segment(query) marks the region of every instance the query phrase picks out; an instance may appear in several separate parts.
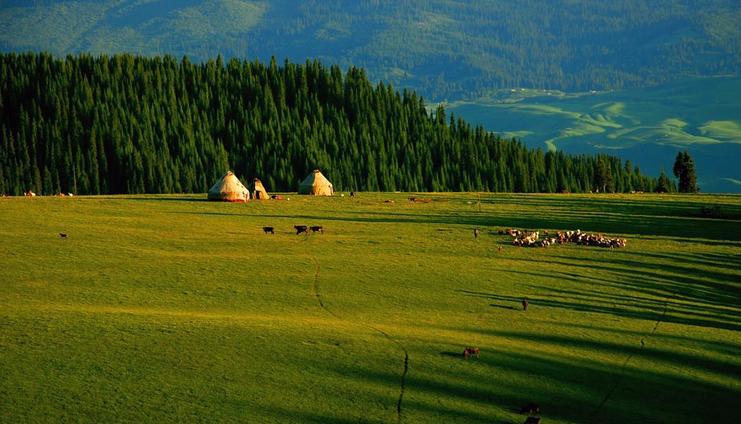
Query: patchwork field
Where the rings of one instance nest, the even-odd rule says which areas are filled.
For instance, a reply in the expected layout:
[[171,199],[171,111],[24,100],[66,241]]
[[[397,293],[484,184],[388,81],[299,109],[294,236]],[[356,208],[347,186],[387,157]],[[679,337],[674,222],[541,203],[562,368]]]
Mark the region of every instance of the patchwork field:
[[656,175],[662,170],[670,173],[678,150],[689,150],[697,162],[698,180],[703,192],[741,192],[741,175],[736,160],[741,153],[741,78],[733,77],[692,79],[649,88],[637,88],[612,92],[570,93],[548,90],[502,90],[475,102],[457,102],[450,104],[450,110],[470,122],[481,125],[506,137],[517,137],[530,146],[575,153],[607,153],[631,160],[645,173]]
[[[741,196],[432,194],[430,203],[409,203],[406,194],[361,194],[357,197],[313,198],[289,194],[290,200],[227,204],[202,201],[204,196],[132,196],[0,199],[0,422],[149,422],[214,421],[265,422],[524,422],[518,408],[532,401],[540,405],[544,423],[600,422],[609,423],[723,422],[733,420],[741,384]],[[507,227],[550,230],[578,229],[628,238],[626,249],[607,249],[570,245],[535,248],[515,248],[497,230]],[[323,225],[326,233],[296,236],[292,230],[294,225]],[[481,348],[481,358],[464,360],[460,354],[467,345]],[[524,296],[531,300],[527,312],[519,304]],[[275,235],[263,234],[265,225],[276,227]],[[476,226],[483,230],[477,240],[471,232]]]

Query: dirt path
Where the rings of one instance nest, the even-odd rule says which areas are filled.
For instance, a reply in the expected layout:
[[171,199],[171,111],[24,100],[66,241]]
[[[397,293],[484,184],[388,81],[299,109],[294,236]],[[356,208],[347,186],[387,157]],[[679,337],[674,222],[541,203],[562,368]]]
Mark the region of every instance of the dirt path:
[[666,316],[669,305],[669,300],[665,301],[664,309],[662,314],[655,323],[652,330],[646,335],[640,339],[640,347],[636,353],[631,353],[626,359],[621,367],[619,375],[600,403],[590,415],[590,418],[594,419],[601,411],[605,405],[610,399],[613,394],[620,386],[625,376],[625,372],[628,365],[634,356],[641,353],[645,348],[647,340],[651,338],[656,332],[659,326]]
[[[400,388],[399,395],[396,406],[397,418],[397,422],[401,422],[403,417],[402,412],[402,405],[405,392],[406,380],[409,368],[409,355],[407,350],[403,344],[384,331],[371,325],[363,325],[363,326],[380,334],[389,341],[394,344],[402,350],[404,354],[404,362],[403,371],[400,380]],[[325,305],[319,282],[321,268],[319,262],[312,253],[311,257],[315,265],[315,270],[313,286],[314,294],[320,307],[326,312],[336,318],[341,320],[344,319]]]

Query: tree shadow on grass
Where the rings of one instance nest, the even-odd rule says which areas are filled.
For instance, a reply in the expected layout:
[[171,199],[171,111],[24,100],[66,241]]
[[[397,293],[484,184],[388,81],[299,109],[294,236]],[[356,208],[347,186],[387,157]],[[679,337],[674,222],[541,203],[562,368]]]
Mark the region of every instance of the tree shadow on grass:
[[[535,258],[511,258],[510,260],[528,264],[506,272],[536,277],[542,283],[535,287],[540,293],[526,293],[531,299],[545,306],[558,307],[591,312],[596,312],[654,320],[665,314],[667,321],[695,325],[737,330],[741,328],[741,286],[738,273],[732,273],[726,268],[715,269],[711,267],[704,269],[686,265],[685,257],[679,257],[671,263],[655,264],[642,260],[640,253],[616,251],[603,257],[586,256],[577,258],[566,256],[539,256]],[[547,279],[572,281],[578,284],[596,284],[614,289],[615,293],[587,288],[573,289],[548,287]],[[491,293],[493,300],[516,302],[519,298]],[[554,271],[538,271],[545,265],[558,265]],[[491,306],[501,307],[501,303],[497,302]]]
[[118,197],[115,199],[142,201],[170,202],[209,202],[208,198],[174,197]]
[[[679,217],[648,217],[642,220],[628,214],[620,214],[612,212],[608,215],[581,215],[571,212],[565,212],[561,215],[549,214],[543,216],[480,214],[463,213],[459,214],[406,212],[343,211],[343,216],[308,214],[293,215],[259,214],[260,218],[303,219],[318,221],[338,221],[364,223],[384,223],[446,225],[461,225],[483,227],[538,229],[580,229],[586,231],[622,235],[635,234],[666,237],[675,237],[678,242],[697,241],[688,239],[710,240],[710,243],[738,247],[741,235],[728,229],[736,223],[713,220],[703,220],[699,226],[697,220]],[[169,212],[180,214],[232,216],[245,216],[245,213],[211,212]]]
[[[564,309],[573,311],[604,314],[651,321],[660,321],[704,327],[710,327],[737,331],[741,330],[741,322],[726,320],[721,316],[717,317],[707,314],[694,313],[690,310],[683,310],[684,305],[676,305],[665,314],[662,308],[648,309],[635,306],[628,302],[612,303],[601,302],[597,300],[560,298],[546,295],[528,295],[530,308],[545,307]],[[489,306],[501,308],[503,303],[512,304],[521,301],[522,297],[517,296],[501,295],[495,293],[464,290],[457,290],[465,295],[487,299],[493,302]],[[687,315],[694,315],[694,317],[676,315],[680,312]]]
[[[569,422],[643,423],[703,421],[707,419],[720,422],[733,416],[736,412],[726,406],[736,398],[737,393],[725,386],[674,373],[669,374],[645,367],[646,362],[641,362],[642,369],[629,364],[624,368],[598,361],[583,353],[576,355],[546,354],[531,345],[555,345],[566,350],[605,352],[616,355],[639,355],[648,359],[656,357],[682,365],[684,361],[695,361],[695,356],[675,358],[670,351],[659,348],[642,352],[637,348],[612,343],[592,342],[566,337],[554,338],[535,334],[486,331],[487,336],[515,338],[532,347],[515,351],[518,342],[504,348],[481,344],[481,359],[465,361],[445,349],[437,360],[429,358],[419,365],[413,360],[420,354],[412,348],[410,368],[404,405],[404,416],[443,422],[492,422],[492,416],[505,417],[506,422],[525,419],[515,411],[529,402],[539,403],[543,420],[554,419]],[[392,369],[372,369],[359,362],[351,364],[337,364],[317,363],[312,366],[325,368],[325,372],[374,386],[388,386],[399,379]],[[709,360],[697,366],[711,366],[715,372],[735,372]],[[417,340],[416,344],[428,346],[440,345],[437,340]],[[602,408],[598,406],[609,392],[609,399]]]
[[729,307],[741,307],[741,284],[738,273],[729,273],[718,270],[701,270],[694,267],[683,266],[680,261],[670,264],[656,264],[641,260],[610,258],[582,257],[576,259],[564,256],[555,256],[549,262],[571,267],[605,271],[617,276],[613,282],[616,286],[628,286],[639,291],[646,288],[659,288],[663,290],[664,296],[675,297],[679,296],[689,300]]
[[[734,356],[738,356],[741,347],[741,343],[723,342],[715,340],[702,340],[682,335],[654,334],[650,338],[660,340],[662,345],[668,345],[676,343],[684,344],[688,342],[701,344],[703,348],[723,355]],[[597,328],[597,332],[604,332],[635,337],[635,340],[639,340],[647,335],[643,332],[618,328]],[[595,331],[595,327],[591,325],[564,322],[558,323],[549,322],[548,324],[582,330]]]

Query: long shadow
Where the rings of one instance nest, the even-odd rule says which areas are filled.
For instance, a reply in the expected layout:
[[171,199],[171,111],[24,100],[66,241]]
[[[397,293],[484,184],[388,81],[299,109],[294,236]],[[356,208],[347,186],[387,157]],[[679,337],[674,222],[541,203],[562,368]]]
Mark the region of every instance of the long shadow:
[[671,198],[663,199],[657,197],[629,199],[625,198],[617,199],[607,197],[587,196],[548,196],[514,195],[506,197],[499,195],[493,198],[482,198],[481,202],[485,204],[506,205],[514,205],[553,206],[571,209],[602,211],[606,210],[610,211],[618,209],[626,213],[641,214],[649,214],[659,216],[702,217],[702,207],[720,207],[724,217],[732,219],[741,219],[741,204],[732,202],[718,202],[716,197],[711,203],[705,202],[703,197],[697,197],[692,201],[676,201]]
[[[724,322],[730,326],[739,325],[741,312],[737,307],[741,298],[732,293],[738,289],[732,288],[733,282],[719,284],[689,277],[681,279],[674,276],[644,271],[641,262],[618,268],[599,265],[589,265],[568,261],[555,261],[548,257],[539,260],[519,258],[510,259],[517,261],[563,265],[570,268],[587,270],[586,275],[562,271],[541,272],[523,270],[534,268],[530,266],[522,267],[511,273],[534,276],[541,280],[545,278],[567,280],[579,283],[600,284],[620,291],[620,295],[584,288],[574,291],[549,287],[547,283],[533,288],[544,291],[540,296],[552,300],[564,299],[574,303],[580,302],[597,307],[602,307],[601,311],[606,313],[609,308],[615,315],[625,315],[640,312],[648,312],[651,318],[655,318],[655,311],[666,305],[670,308],[670,320],[679,319],[671,315],[675,313],[683,314],[700,318],[697,324],[706,324],[710,322]],[[658,298],[661,300],[624,294],[626,289]],[[616,278],[598,277],[591,271],[598,270],[607,271]],[[580,304],[582,309],[589,308]],[[503,307],[494,303],[492,306]],[[605,259],[604,263],[612,263]]]
[[642,251],[638,253],[630,251],[617,251],[617,255],[636,256],[640,258],[647,257],[665,260],[669,260],[686,265],[691,265],[693,264],[701,266],[722,268],[732,271],[737,271],[741,270],[741,255],[737,254],[722,255],[718,254],[702,253],[670,253],[648,252]]
[[658,310],[663,308],[667,308],[672,312],[681,313],[696,316],[703,318],[713,318],[725,314],[730,314],[736,316],[741,316],[740,312],[721,308],[696,305],[688,305],[684,303],[669,299],[665,299],[661,300],[622,294],[607,294],[599,291],[586,289],[574,290],[561,289],[546,287],[542,289],[547,292],[549,298],[560,298],[565,299],[580,300],[591,303],[600,303],[606,305],[611,305],[615,308],[619,305],[640,310]]
[[[735,344],[717,341],[702,340],[686,336],[663,334],[655,334],[650,338],[660,340],[662,344],[667,343],[677,343],[675,342],[685,343],[689,342],[701,344],[703,348],[709,350],[722,354],[736,357],[741,349],[741,342]],[[600,328],[596,331],[625,335],[635,336],[637,340],[646,335],[642,332],[618,328]],[[595,327],[591,325],[572,323],[553,323],[549,322],[549,325],[554,325],[591,331],[595,331]]]
[[[547,307],[565,309],[581,312],[598,313],[644,320],[655,321],[662,319],[667,322],[697,326],[718,328],[736,331],[741,330],[741,324],[737,321],[726,321],[721,318],[716,319],[706,318],[696,313],[694,318],[688,318],[670,313],[665,316],[661,310],[647,310],[627,309],[631,306],[625,304],[601,305],[590,302],[579,302],[555,299],[545,296],[528,296],[530,307]],[[502,307],[502,303],[511,305],[521,301],[521,297],[517,296],[501,295],[493,293],[471,291],[467,290],[457,290],[465,295],[482,298],[494,302],[489,306],[496,307]],[[689,312],[681,311],[685,313],[690,314]]]
[[[210,200],[203,198],[191,198],[169,197],[117,197],[116,199],[130,200],[139,201],[156,201],[158,202],[163,201],[167,202],[171,201],[176,202],[207,202]],[[194,215],[199,213],[193,212]]]
[[[449,225],[463,225],[483,227],[520,228],[581,229],[585,231],[624,235],[635,234],[669,237],[683,236],[675,240],[686,242],[690,239],[708,240],[713,244],[738,247],[741,235],[729,230],[729,226],[736,223],[707,220],[703,220],[701,225],[697,225],[696,219],[671,217],[655,217],[647,221],[637,220],[635,216],[614,213],[610,216],[605,215],[597,216],[590,215],[581,217],[573,212],[565,212],[561,215],[550,214],[546,217],[540,216],[529,217],[522,214],[515,216],[464,213],[456,214],[427,214],[416,212],[403,213],[397,212],[343,211],[343,216],[321,215],[298,215],[260,214],[266,218],[288,218],[331,221],[381,223],[403,223]],[[184,214],[234,216],[244,216],[244,213],[208,212],[187,212],[177,211],[169,213]]]
[[564,336],[527,333],[521,333],[510,331],[477,328],[468,330],[493,336],[552,345],[558,347],[567,347],[571,349],[587,350],[591,349],[626,355],[636,355],[671,364],[681,368],[692,368],[705,371],[711,371],[721,375],[741,375],[741,366],[704,357],[665,349],[660,344],[660,338],[656,341],[652,339],[647,341],[648,345],[643,349],[639,343],[640,339],[647,336],[646,333],[637,338],[634,346],[627,345],[606,341],[593,341]]
[[[704,301],[721,302],[726,305],[733,306],[741,306],[741,286],[738,275],[716,271],[711,274],[697,269],[676,264],[668,266],[649,263],[644,261],[640,261],[610,258],[609,260],[591,257],[579,257],[580,262],[593,262],[588,265],[574,262],[552,261],[556,263],[572,267],[604,270],[619,275],[634,277],[642,281],[651,280],[663,282],[673,291],[682,290],[690,291],[695,299]],[[561,256],[553,256],[559,259],[568,260],[573,258]],[[657,271],[665,271],[671,269],[671,274],[662,273]],[[707,292],[709,297],[699,295]]]
[[[412,394],[407,402],[410,417],[416,415],[416,411],[426,417],[436,417],[440,421],[491,422],[491,416],[495,409],[502,415],[509,414],[520,421],[525,418],[512,412],[528,402],[540,403],[543,419],[557,419],[568,422],[640,423],[645,422],[686,422],[706,418],[720,420],[732,417],[736,412],[724,406],[735,399],[737,394],[724,386],[674,374],[669,375],[650,369],[629,367],[623,371],[607,364],[598,363],[583,355],[578,359],[523,350],[515,352],[491,346],[481,346],[482,356],[480,360],[464,362],[452,356],[442,355],[442,361],[429,364],[427,369],[415,372],[408,382],[408,391]],[[361,364],[317,364],[318,368],[324,365],[326,372],[374,385],[384,385],[393,374],[389,372],[365,367]],[[538,343],[561,343],[579,349],[591,349],[622,354],[631,349],[620,345],[582,342],[569,339],[540,340],[535,334],[516,334],[516,339],[534,341]],[[603,395],[620,378],[626,390],[617,391],[598,415],[593,414]],[[470,408],[461,409],[444,406],[452,402],[474,405],[476,413]],[[661,354],[662,358],[672,358],[671,352],[650,352],[645,355]],[[436,340],[425,340],[424,345],[434,345]],[[716,370],[725,368],[715,363],[710,363]],[[689,400],[678,403],[676,396]],[[505,374],[507,379],[497,379]]]
[[[618,287],[627,286],[639,291],[644,291],[661,287],[664,295],[671,294],[679,295],[687,300],[713,304],[721,306],[738,306],[741,301],[741,287],[738,282],[738,275],[719,271],[709,272],[676,264],[666,265],[651,264],[644,261],[609,258],[585,257],[574,258],[567,256],[540,257],[536,259],[518,258],[512,260],[528,262],[553,264],[578,269],[606,271],[618,277],[611,281],[602,279],[602,283]],[[661,292],[654,292],[655,295],[661,295]]]

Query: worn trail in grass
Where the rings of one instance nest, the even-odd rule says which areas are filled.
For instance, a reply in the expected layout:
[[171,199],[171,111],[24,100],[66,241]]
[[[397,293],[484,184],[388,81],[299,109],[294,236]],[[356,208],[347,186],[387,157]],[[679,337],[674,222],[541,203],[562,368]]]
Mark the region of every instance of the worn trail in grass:
[[[114,421],[387,422],[523,422],[517,409],[528,402],[539,403],[546,422],[698,422],[730,419],[734,413],[729,406],[741,395],[741,198],[734,196],[686,196],[488,195],[466,194],[431,194],[431,204],[408,203],[405,194],[361,194],[355,198],[313,198],[290,195],[291,201],[252,202],[245,205],[204,202],[201,196],[126,196],[0,200],[0,421]],[[507,227],[595,231],[628,238],[628,248],[611,250],[568,245],[539,249],[514,248],[496,230]],[[296,225],[324,225],[325,233],[298,237],[290,230]],[[461,352],[467,345],[481,348],[481,360],[462,360]],[[719,212],[715,218],[702,217],[703,206]],[[518,305],[523,296],[531,300],[527,313]],[[276,235],[262,234],[265,224],[276,227]],[[483,229],[477,240],[471,235],[474,227]]]

